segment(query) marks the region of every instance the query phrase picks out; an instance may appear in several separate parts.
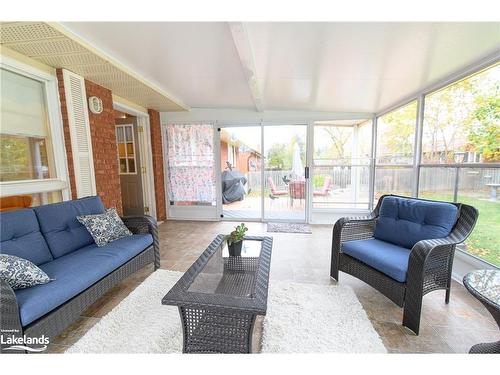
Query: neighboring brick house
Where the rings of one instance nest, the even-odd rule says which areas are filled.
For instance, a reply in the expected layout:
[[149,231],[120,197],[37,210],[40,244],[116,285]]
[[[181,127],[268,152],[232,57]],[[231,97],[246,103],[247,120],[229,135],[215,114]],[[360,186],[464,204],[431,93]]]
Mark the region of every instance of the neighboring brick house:
[[227,167],[226,162],[230,162],[233,166],[233,169],[238,171],[243,174],[253,171],[258,171],[261,156],[259,151],[254,149],[241,141],[242,140],[231,141],[229,135],[223,130],[221,130],[221,142],[220,146],[221,158],[221,171],[224,171]]

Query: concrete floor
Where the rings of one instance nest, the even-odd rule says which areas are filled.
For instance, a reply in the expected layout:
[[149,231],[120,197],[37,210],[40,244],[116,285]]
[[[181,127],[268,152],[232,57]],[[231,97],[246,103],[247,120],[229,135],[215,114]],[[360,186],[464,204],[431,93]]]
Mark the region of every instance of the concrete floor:
[[[497,325],[484,307],[469,294],[459,283],[453,282],[450,305],[444,304],[444,291],[432,292],[424,297],[420,336],[416,336],[401,326],[403,311],[388,299],[366,284],[348,275],[341,273],[339,282],[344,285],[350,285],[354,290],[372,323],[389,352],[398,353],[467,353],[473,344],[498,340],[500,335]],[[331,235],[332,226],[322,225],[312,225],[312,234],[298,234],[266,233],[266,223],[248,223],[250,235],[271,235],[274,239],[271,272],[271,278],[304,283],[329,284],[336,283],[329,278]],[[161,249],[161,268],[185,272],[218,233],[228,233],[235,224],[230,222],[211,222],[167,221],[159,226]],[[81,317],[51,343],[48,352],[63,352],[81,337],[108,312],[118,304],[138,285],[153,272],[151,265],[124,280],[83,313]],[[254,334],[254,347],[258,352],[260,331],[259,326]]]

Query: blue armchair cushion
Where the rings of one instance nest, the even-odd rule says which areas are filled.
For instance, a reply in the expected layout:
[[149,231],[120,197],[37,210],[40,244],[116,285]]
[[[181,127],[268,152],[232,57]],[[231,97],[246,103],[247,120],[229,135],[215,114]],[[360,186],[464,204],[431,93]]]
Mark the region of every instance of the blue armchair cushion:
[[458,215],[458,209],[454,204],[443,202],[434,202],[412,199],[388,196],[383,199],[380,209],[374,233],[374,238],[411,249],[416,243],[422,240],[446,237],[450,233],[454,226]]
[[370,239],[366,240],[361,240],[347,241],[342,244],[342,252],[364,263],[394,279],[400,282],[405,282],[407,277],[408,262],[411,251],[409,249],[376,239]]
[[56,279],[49,283],[15,291],[20,310],[21,324],[25,326],[55,309],[80,293],[149,247],[153,242],[152,236],[148,234],[140,234],[122,238],[102,247],[92,244],[40,266],[40,268],[52,279]]
[[9,255],[13,255],[31,262],[36,265],[39,265],[53,260],[53,257],[45,240],[41,232],[37,218],[33,209],[20,209],[18,210],[0,213],[0,253]]
[[64,202],[35,207],[34,209],[39,221],[41,230],[48,244],[50,250],[54,258],[60,257],[83,247],[94,243],[93,238],[84,226],[77,220],[77,216],[104,213],[105,209],[99,197],[93,196]]

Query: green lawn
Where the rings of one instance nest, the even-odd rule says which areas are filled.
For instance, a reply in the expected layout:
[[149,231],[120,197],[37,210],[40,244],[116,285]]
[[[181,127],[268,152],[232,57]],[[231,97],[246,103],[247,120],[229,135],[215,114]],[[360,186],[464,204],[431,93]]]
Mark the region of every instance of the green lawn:
[[[487,200],[487,198],[479,198],[463,195],[458,197],[459,202],[471,205],[479,210],[479,218],[473,232],[466,242],[468,252],[481,258],[495,265],[500,267],[500,201],[494,202]],[[437,200],[453,201],[453,197],[446,194],[426,192],[419,194],[419,197]]]

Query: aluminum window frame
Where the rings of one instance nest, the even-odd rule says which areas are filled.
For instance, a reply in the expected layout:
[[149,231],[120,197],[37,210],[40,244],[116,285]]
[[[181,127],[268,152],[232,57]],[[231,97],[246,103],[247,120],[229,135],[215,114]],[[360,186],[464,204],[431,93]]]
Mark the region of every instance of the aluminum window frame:
[[[421,168],[455,168],[455,176],[453,188],[454,202],[457,202],[458,194],[460,170],[465,168],[472,169],[495,168],[500,168],[500,162],[492,163],[422,163],[422,153],[423,131],[425,111],[425,101],[427,97],[450,86],[481,72],[491,68],[500,63],[500,50],[471,65],[405,98],[397,103],[375,114],[374,119],[374,129],[372,141],[374,142],[375,151],[373,155],[374,164],[373,169],[373,177],[372,181],[373,187],[371,203],[375,202],[375,174],[377,166],[395,166],[397,165],[377,164],[376,156],[378,123],[379,118],[389,113],[404,107],[414,101],[417,101],[417,113],[416,128],[414,142],[414,147],[413,164],[399,165],[413,168],[413,180],[412,197],[418,197],[420,192],[420,174]],[[485,268],[500,268],[490,263],[485,260],[467,252],[459,247],[456,247],[460,254],[457,258],[467,265],[470,270],[477,268],[479,264]],[[460,279],[459,275],[454,275],[454,277]]]

